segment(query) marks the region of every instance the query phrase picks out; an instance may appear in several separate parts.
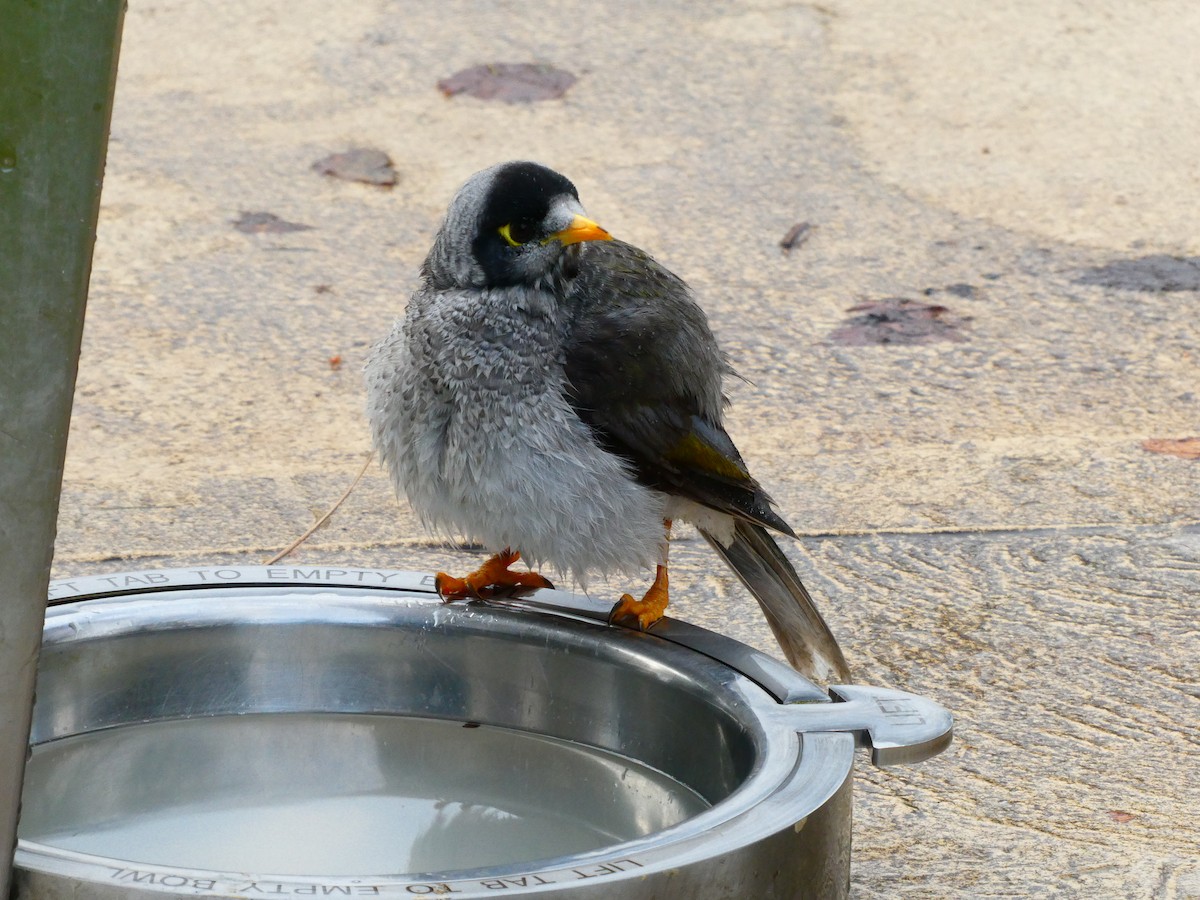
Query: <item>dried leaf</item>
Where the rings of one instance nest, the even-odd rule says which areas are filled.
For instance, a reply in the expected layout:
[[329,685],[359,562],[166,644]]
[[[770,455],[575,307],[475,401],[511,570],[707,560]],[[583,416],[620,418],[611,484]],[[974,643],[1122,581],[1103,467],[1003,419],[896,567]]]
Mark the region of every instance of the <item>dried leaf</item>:
[[341,153],[336,153],[317,161],[312,168],[323,175],[385,187],[393,187],[397,181],[397,174],[389,157],[382,151],[366,148],[353,148]]
[[806,222],[800,222],[793,226],[780,241],[780,246],[785,253],[801,245],[807,241],[815,227],[812,223]]
[[497,100],[509,103],[525,103],[560,98],[578,80],[572,73],[545,65],[522,63],[518,64],[494,63],[475,66],[458,72],[438,82],[437,86],[445,96],[450,97],[463,93],[484,100]]
[[1154,438],[1145,440],[1141,443],[1142,448],[1150,452],[1169,455],[1191,460],[1200,459],[1200,437],[1189,437],[1185,438]]
[[879,344],[915,345],[944,341],[967,341],[965,331],[969,326],[969,317],[958,316],[945,306],[926,304],[911,299],[894,297],[860,303],[850,308],[849,312],[859,314],[849,318],[830,334],[832,342],[848,346]]
[[286,221],[269,212],[247,212],[243,211],[233,223],[235,229],[247,234],[258,234],[269,233],[276,234],[312,230],[312,226]]

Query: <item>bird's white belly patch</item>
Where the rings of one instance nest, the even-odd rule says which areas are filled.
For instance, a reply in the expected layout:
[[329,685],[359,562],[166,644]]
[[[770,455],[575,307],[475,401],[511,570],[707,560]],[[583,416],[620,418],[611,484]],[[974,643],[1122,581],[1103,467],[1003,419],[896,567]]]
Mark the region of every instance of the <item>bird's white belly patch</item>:
[[[511,546],[532,565],[548,563],[586,584],[586,572],[644,572],[658,561],[663,537],[664,495],[636,483],[620,459],[599,448],[587,428],[560,397],[544,397],[524,405],[525,416],[477,414],[486,405],[471,403],[474,419],[468,422],[448,409],[435,448],[411,446],[416,456],[405,466],[402,487],[416,511],[431,527],[475,539],[495,551]],[[412,430],[418,444],[426,440],[432,432],[419,428]]]

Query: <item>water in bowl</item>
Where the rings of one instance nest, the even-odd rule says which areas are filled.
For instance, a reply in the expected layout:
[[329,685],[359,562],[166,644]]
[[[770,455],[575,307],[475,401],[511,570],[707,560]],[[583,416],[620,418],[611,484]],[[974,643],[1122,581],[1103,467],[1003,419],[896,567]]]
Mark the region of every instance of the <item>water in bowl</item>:
[[204,717],[124,726],[48,742],[35,748],[28,765],[20,834],[23,840],[135,863],[212,871],[315,876],[435,873],[527,862],[594,850],[666,828],[709,808],[705,800],[685,785],[644,764],[589,746],[499,727],[398,716],[319,713]]

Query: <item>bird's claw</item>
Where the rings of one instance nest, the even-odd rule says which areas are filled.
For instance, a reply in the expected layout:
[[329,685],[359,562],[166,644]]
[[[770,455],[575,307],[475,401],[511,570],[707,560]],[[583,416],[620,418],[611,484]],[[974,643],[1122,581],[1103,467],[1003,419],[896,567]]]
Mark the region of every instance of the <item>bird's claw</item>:
[[663,615],[662,611],[654,609],[643,601],[636,600],[630,594],[624,594],[611,610],[608,619],[609,625],[618,625],[638,630],[645,631],[651,628]]
[[435,589],[445,603],[463,600],[484,599],[501,596],[509,596],[544,588],[553,589],[553,582],[536,572],[513,572],[508,568],[521,558],[519,552],[508,550],[490,557],[479,569],[462,578],[457,578],[440,571],[435,577]]
[[611,610],[608,619],[609,624],[621,625],[644,631],[649,629],[662,618],[668,605],[668,578],[666,565],[658,565],[654,582],[641,600],[637,600],[629,594],[624,594]]

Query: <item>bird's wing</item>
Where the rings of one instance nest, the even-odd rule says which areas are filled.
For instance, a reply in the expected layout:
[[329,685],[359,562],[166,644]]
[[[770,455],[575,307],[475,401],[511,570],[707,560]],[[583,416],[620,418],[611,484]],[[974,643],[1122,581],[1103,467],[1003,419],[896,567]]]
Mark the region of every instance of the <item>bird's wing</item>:
[[684,283],[641,251],[619,241],[591,244],[582,248],[568,306],[571,315],[565,342],[565,364],[569,401],[605,448],[628,461],[639,481],[663,491],[791,535],[790,526],[771,509],[769,497],[749,473],[739,453],[722,424],[721,378],[730,370],[701,311]]

